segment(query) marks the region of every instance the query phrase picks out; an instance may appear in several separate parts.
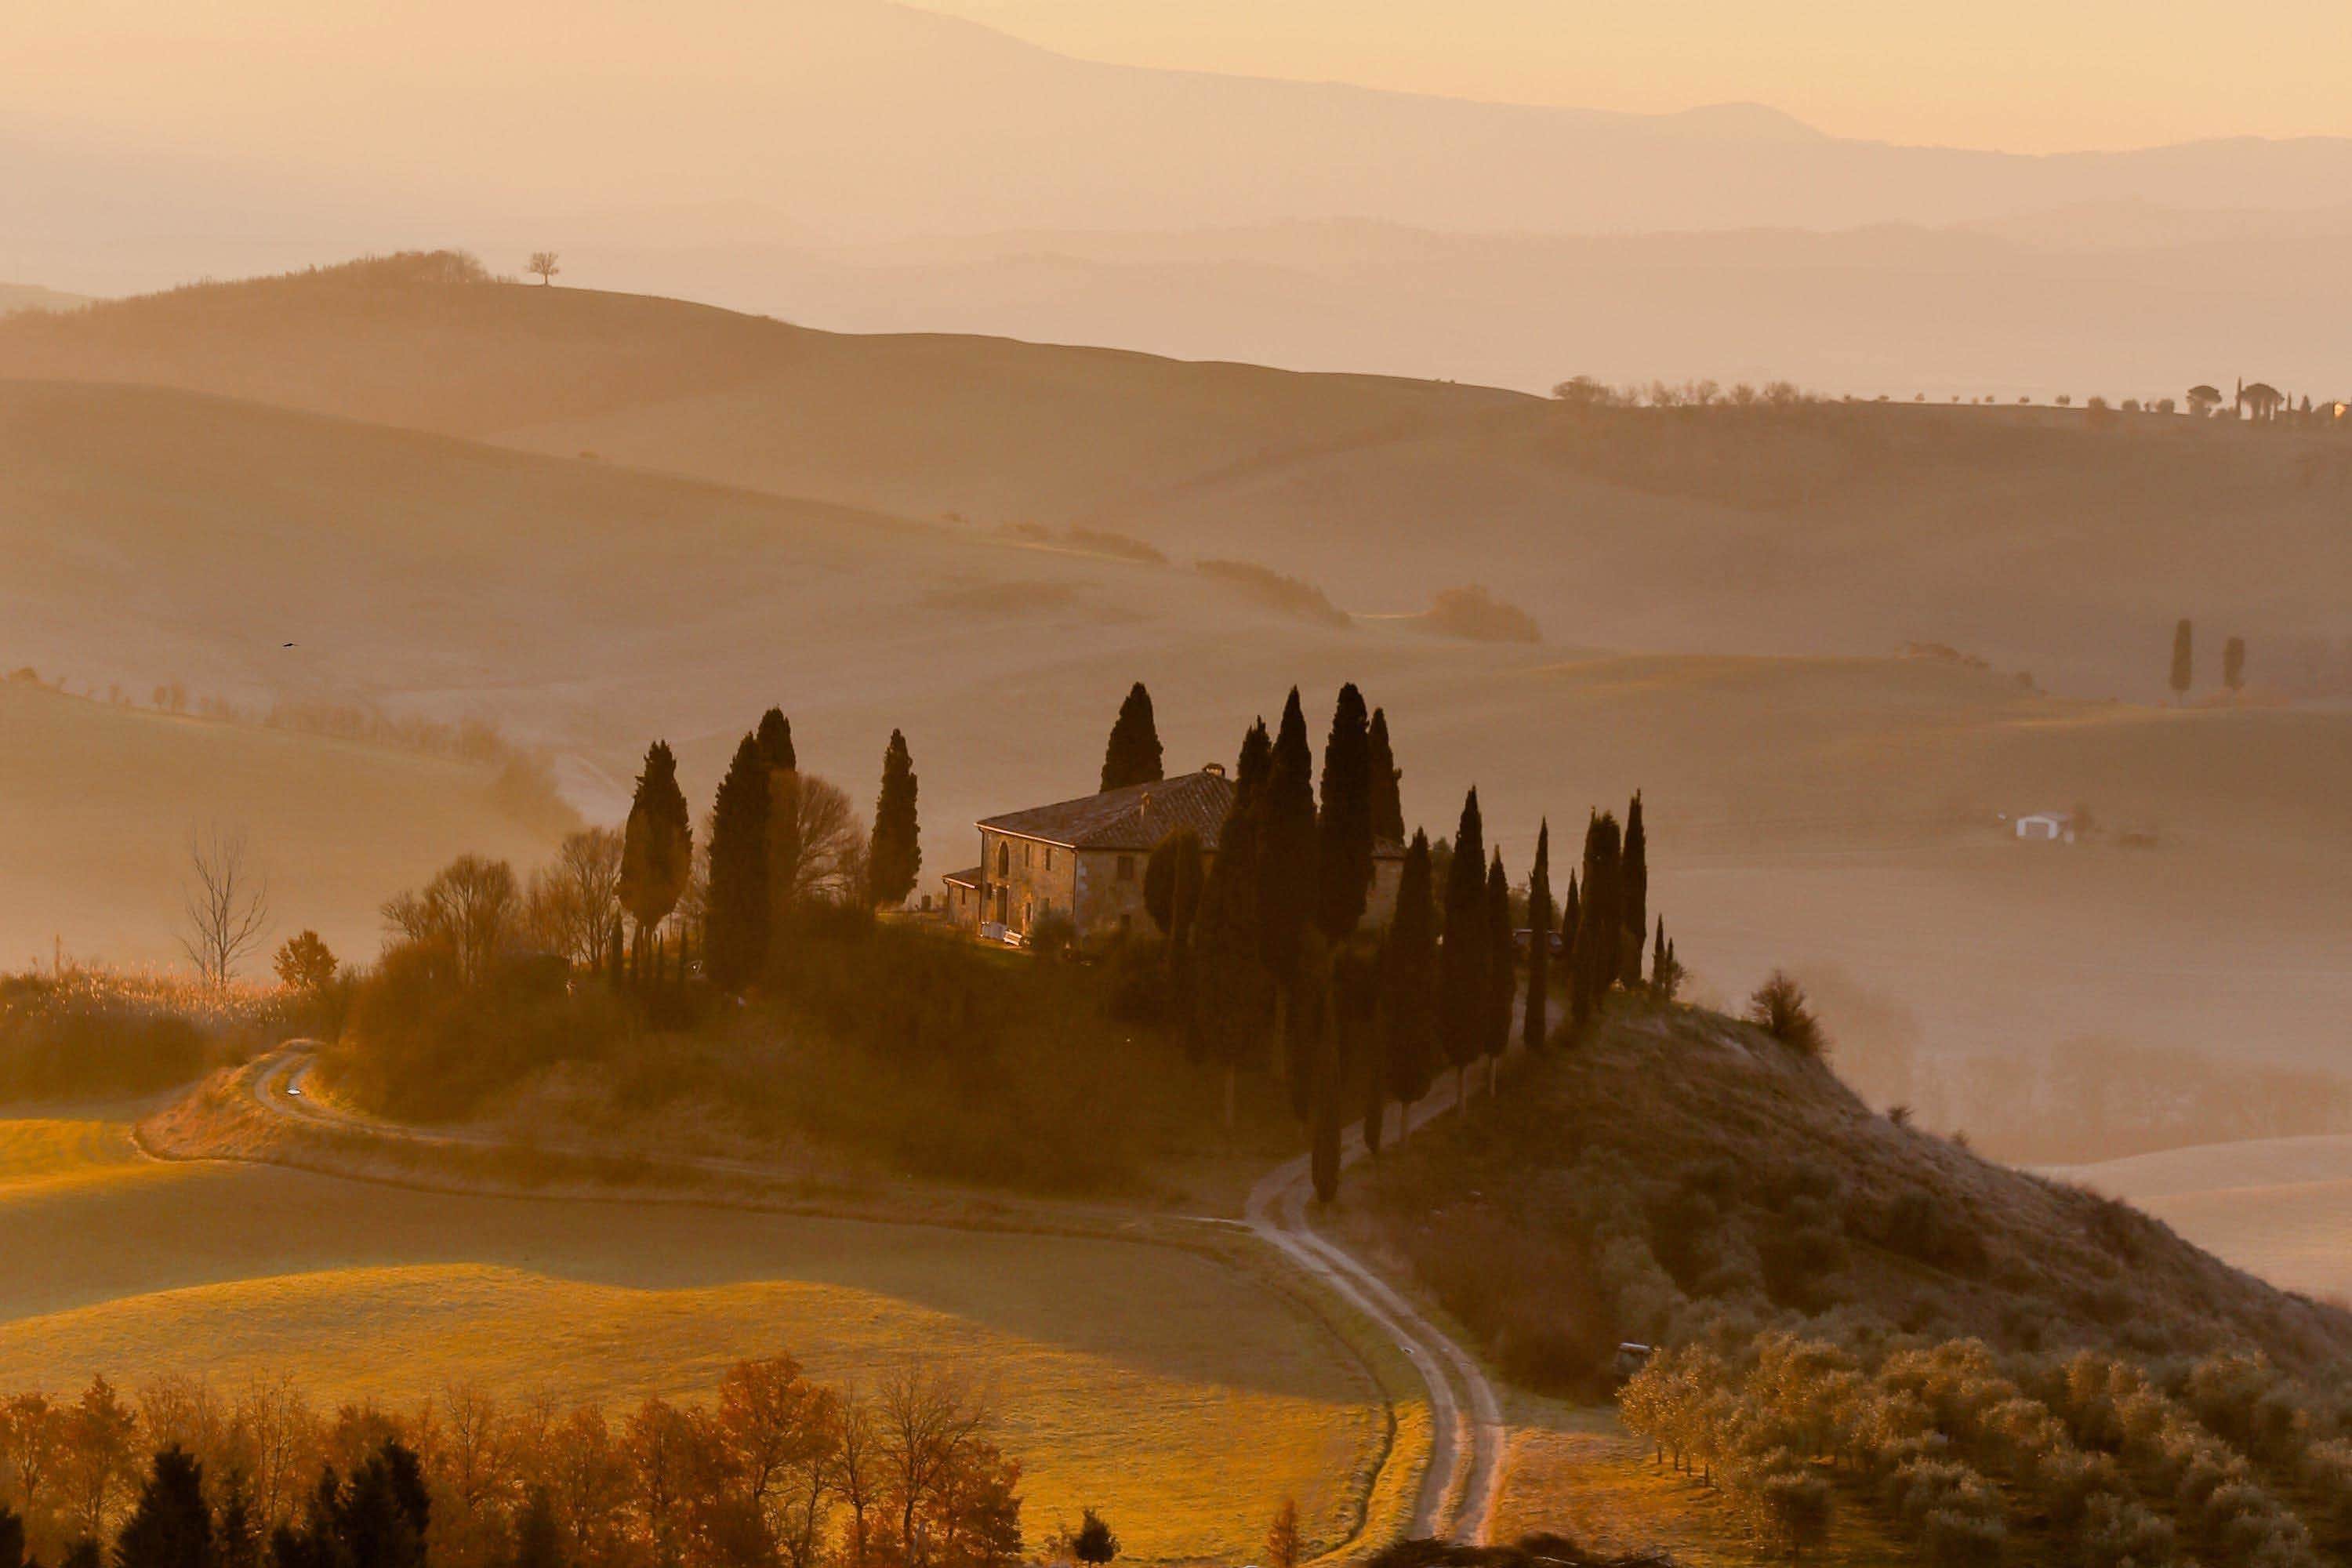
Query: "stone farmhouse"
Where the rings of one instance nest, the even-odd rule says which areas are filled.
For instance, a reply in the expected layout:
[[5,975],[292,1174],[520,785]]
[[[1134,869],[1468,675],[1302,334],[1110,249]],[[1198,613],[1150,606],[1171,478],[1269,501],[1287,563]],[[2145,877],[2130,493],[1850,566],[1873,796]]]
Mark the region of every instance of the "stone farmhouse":
[[[1150,929],[1143,899],[1144,866],[1153,847],[1179,829],[1192,828],[1213,858],[1237,790],[1221,764],[1212,764],[1195,773],[979,820],[982,859],[978,866],[945,877],[948,917],[957,926],[990,937],[1024,936],[1050,913],[1067,917],[1084,943]],[[1404,853],[1401,844],[1377,843],[1366,918],[1369,927],[1385,926],[1394,910]]]

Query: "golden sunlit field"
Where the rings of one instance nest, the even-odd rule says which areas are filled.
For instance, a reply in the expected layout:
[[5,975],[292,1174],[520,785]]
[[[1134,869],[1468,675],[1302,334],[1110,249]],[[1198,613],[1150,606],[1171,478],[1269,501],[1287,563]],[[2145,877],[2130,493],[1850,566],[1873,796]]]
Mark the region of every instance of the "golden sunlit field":
[[1004,1416],[1004,1447],[1024,1463],[1025,1515],[1042,1530],[1091,1504],[1116,1519],[1130,1555],[1154,1560],[1234,1557],[1253,1550],[1284,1496],[1297,1496],[1311,1536],[1328,1542],[1347,1533],[1387,1442],[1387,1415],[1372,1374],[1321,1320],[1246,1272],[1190,1249],[1114,1240],[844,1221],[693,1206],[460,1196],[228,1164],[157,1165],[137,1156],[119,1121],[0,1121],[0,1256],[43,1262],[0,1277],[0,1389],[73,1384],[97,1371],[123,1384],[174,1371],[200,1373],[226,1384],[289,1373],[320,1399],[413,1400],[465,1381],[501,1393],[630,1403],[645,1395],[703,1396],[732,1362],[789,1351],[825,1381],[866,1383],[910,1354],[961,1368],[992,1394]]
[[[1527,1425],[1515,1432],[1504,1491],[1497,1503],[1492,1534],[1504,1542],[1539,1532],[1562,1534],[1598,1550],[1626,1552],[1662,1547],[1685,1568],[1748,1568],[1763,1559],[1725,1494],[1703,1484],[1700,1479],[1654,1464],[1649,1445],[1625,1429],[1613,1412],[1603,1408],[1569,1408],[1530,1400]],[[1828,1543],[1804,1558],[1818,1568],[1893,1568],[1916,1559],[1866,1511],[1847,1509],[1838,1513]]]

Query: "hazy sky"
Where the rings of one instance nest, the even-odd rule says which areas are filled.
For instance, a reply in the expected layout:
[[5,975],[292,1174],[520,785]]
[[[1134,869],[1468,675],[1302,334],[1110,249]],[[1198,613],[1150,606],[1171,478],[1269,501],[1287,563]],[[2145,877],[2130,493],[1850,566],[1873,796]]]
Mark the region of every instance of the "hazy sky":
[[2352,134],[2352,6],[2340,0],[2269,0],[2243,5],[2211,0],[1969,0],[1965,4],[1906,4],[1900,0],[1684,0],[1651,5],[1590,0],[930,0],[927,8],[968,16],[1066,52],[1117,61],[1367,84],[1495,100],[1652,111],[1740,100],[1769,103],[1836,134],[2029,152],[2136,146],[2220,135]]

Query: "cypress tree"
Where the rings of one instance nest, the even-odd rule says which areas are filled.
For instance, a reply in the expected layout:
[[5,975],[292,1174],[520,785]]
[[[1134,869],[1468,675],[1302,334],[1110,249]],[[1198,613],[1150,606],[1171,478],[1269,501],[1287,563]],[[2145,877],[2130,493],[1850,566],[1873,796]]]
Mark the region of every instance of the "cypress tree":
[[706,967],[715,985],[737,992],[762,971],[768,945],[769,901],[768,837],[771,798],[768,764],[752,732],[744,735],[715,796],[710,823],[708,903],[705,920]]
[[755,732],[759,750],[772,769],[788,772],[797,772],[797,763],[790,722],[778,708],[772,708],[761,718]]
[[549,1490],[545,1486],[531,1487],[526,1505],[515,1526],[515,1546],[510,1568],[563,1568],[564,1557],[562,1533]]
[[1568,890],[1562,904],[1559,926],[1568,976],[1572,985],[1574,971],[1574,951],[1580,921],[1581,902],[1578,870],[1572,865]]
[[1259,922],[1263,798],[1271,762],[1271,746],[1261,720],[1245,737],[1237,771],[1237,791],[1203,884],[1192,940],[1192,965],[1195,983],[1192,1038],[1200,1051],[1224,1069],[1224,1121],[1229,1131],[1234,1124],[1237,1076],[1242,1064],[1256,1056],[1263,1044],[1265,1017],[1271,1006],[1271,984],[1265,967]]
[[1198,831],[1182,826],[1169,833],[1153,848],[1146,861],[1142,893],[1147,914],[1171,942],[1182,941],[1197,910],[1202,875],[1203,849]]
[[1328,1205],[1338,1198],[1343,1121],[1347,1117],[1342,1102],[1349,1065],[1338,1016],[1339,1000],[1335,993],[1337,962],[1319,964],[1302,974],[1294,1005],[1305,1017],[1305,1037],[1311,1043],[1314,1067],[1310,1122],[1310,1176],[1318,1201]]
[[214,1544],[211,1512],[203,1490],[201,1465],[175,1444],[156,1454],[131,1515],[119,1536],[115,1557],[117,1568],[213,1568]]
[[1654,940],[1652,950],[1651,985],[1654,994],[1662,1000],[1669,998],[1670,988],[1667,984],[1668,944],[1662,914],[1657,917]]
[[1318,888],[1318,918],[1324,933],[1333,943],[1344,943],[1356,931],[1367,909],[1373,868],[1372,778],[1368,719],[1360,691],[1349,683],[1339,694],[1323,756],[1317,860]]
[[1151,700],[1143,682],[1137,681],[1122,703],[1108,737],[1101,774],[1100,789],[1105,792],[1163,780],[1163,747],[1158,738]]
[[1645,837],[1641,794],[1636,790],[1631,802],[1624,827],[1621,863],[1620,893],[1625,934],[1622,946],[1624,957],[1621,978],[1628,987],[1641,984],[1643,947],[1647,931],[1647,880]]
[[1254,804],[1255,797],[1265,790],[1272,765],[1273,743],[1261,716],[1247,733],[1238,756],[1235,769],[1236,798],[1233,808],[1237,812],[1246,804]]
[[2233,694],[2242,689],[2245,677],[2246,646],[2243,637],[2231,636],[2225,644],[2223,660],[2223,684]]
[[1436,990],[1439,963],[1430,845],[1425,833],[1416,831],[1407,848],[1402,867],[1396,913],[1381,947],[1377,987],[1381,1060],[1371,1074],[1366,1123],[1367,1142],[1376,1153],[1386,1100],[1393,1099],[1408,1110],[1427,1093],[1437,1059]]
[[918,781],[902,731],[894,729],[886,750],[870,842],[869,861],[870,894],[877,906],[901,905],[916,885],[921,860],[918,816]]
[[1446,1057],[1457,1071],[1457,1092],[1465,1085],[1467,1066],[1483,1055],[1490,990],[1485,850],[1477,795],[1474,785],[1466,796],[1448,868],[1443,945],[1440,951],[1438,1001],[1439,1026]]
[[1488,994],[1484,1047],[1488,1067],[1487,1086],[1491,1094],[1495,1087],[1496,1064],[1508,1047],[1512,1005],[1517,988],[1517,967],[1507,877],[1498,850],[1493,854],[1486,882]]
[[1350,960],[1348,947],[1368,907],[1373,868],[1369,719],[1360,690],[1350,682],[1338,695],[1322,761],[1321,801],[1317,847],[1318,917],[1320,936],[1329,944],[1328,975],[1324,986],[1326,1060],[1315,1091],[1313,1124],[1318,1148],[1328,1137],[1335,1194],[1340,1128],[1348,1114],[1341,1105],[1357,1067],[1359,1030],[1371,1011],[1367,968]]
[[1395,763],[1384,710],[1373,710],[1368,736],[1371,830],[1376,841],[1402,844],[1406,836],[1401,799],[1401,772]]
[[1596,814],[1589,823],[1580,886],[1580,914],[1571,975],[1571,1023],[1580,1032],[1596,1014],[1622,970],[1623,927],[1619,889],[1622,847],[1619,826],[1612,814]]
[[2191,621],[2184,616],[2177,625],[2172,651],[2169,683],[2177,700],[2183,700],[2193,684],[2193,629]]
[[[252,1489],[242,1470],[232,1469],[218,1514],[216,1561],[219,1568],[258,1568],[262,1543],[261,1526]],[[0,1568],[15,1568],[6,1560],[5,1551],[0,1551]]]
[[649,747],[625,828],[619,893],[622,904],[635,922],[637,951],[642,957],[647,933],[672,911],[688,886],[692,868],[691,830],[688,805],[677,781],[675,757],[665,741],[657,741]]
[[1297,689],[1290,691],[1273,746],[1271,766],[1259,804],[1260,938],[1264,963],[1280,994],[1288,1085],[1294,1113],[1305,1121],[1310,1110],[1316,1051],[1309,1021],[1296,1003],[1300,987],[1307,934],[1316,912],[1317,827],[1312,757]]
[[1530,875],[1528,904],[1529,941],[1526,1005],[1523,1016],[1523,1043],[1530,1052],[1543,1047],[1548,1037],[1548,994],[1550,946],[1554,917],[1549,869],[1549,829],[1547,818],[1539,825],[1539,835]]

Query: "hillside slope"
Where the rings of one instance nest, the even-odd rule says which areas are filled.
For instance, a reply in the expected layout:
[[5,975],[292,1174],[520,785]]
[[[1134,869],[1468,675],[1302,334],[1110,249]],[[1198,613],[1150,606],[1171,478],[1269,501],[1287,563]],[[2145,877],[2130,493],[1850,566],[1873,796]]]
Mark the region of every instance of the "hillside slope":
[[[1411,818],[1444,831],[1473,781],[1514,877],[1524,873],[1537,823],[1645,789],[1662,844],[1660,895],[1706,983],[1740,991],[1775,963],[1835,968],[1935,1020],[1925,1045],[2029,1044],[2122,1027],[2187,1047],[2229,1038],[2277,1057],[2321,1058],[2339,1045],[2352,979],[2331,956],[2347,909],[2339,781],[2352,763],[2352,717],[2301,710],[2142,708],[2064,702],[1956,660],[1624,656],[1433,637],[1403,620],[1295,620],[1193,572],[1045,541],[936,525],[155,388],[0,384],[0,594],[5,664],[142,695],[164,680],[261,710],[284,700],[482,721],[559,752],[572,797],[599,819],[616,820],[647,742],[668,738],[699,810],[742,729],[772,703],[793,714],[803,763],[865,796],[891,730],[906,732],[920,775],[926,879],[971,863],[975,817],[1085,792],[1096,777],[1106,724],[1132,680],[1149,681],[1171,768],[1232,758],[1240,731],[1297,683],[1315,713],[1349,679],[1390,712]],[[1999,815],[2084,803],[2111,823],[2156,828],[2159,850],[2036,856],[1997,837]],[[2037,997],[2029,1026],[2016,1016],[2021,986]],[[390,889],[353,889],[362,910]]]
[[1950,644],[2078,695],[2159,696],[2170,625],[2180,614],[2253,638],[2255,682],[2335,696],[2351,689],[2352,539],[2340,525],[2352,484],[2352,442],[2146,417],[2091,427],[2078,412],[1891,407],[1575,413],[1513,394],[1440,384],[1321,375],[967,338],[835,336],[670,300],[446,280],[451,264],[425,258],[203,289],[0,324],[0,374],[152,383],[611,462],[906,517],[1112,528],[1181,555],[1240,555],[1325,584],[1360,611],[1418,612],[1436,587],[1476,582],[1506,594],[1558,641],[1681,651],[1883,654],[1911,642]]
[[[548,853],[567,817],[528,792],[501,786],[497,769],[309,733],[115,707],[12,679],[0,684],[0,969],[51,959],[53,941],[80,958],[131,963],[176,962],[190,833],[242,830],[271,894],[270,946],[305,926],[318,930],[338,954],[371,957],[380,931],[379,903],[466,849],[531,863]],[[247,963],[250,977],[267,973],[266,952]]]
[[[1902,1336],[1979,1338],[2000,1352],[2106,1351],[2147,1357],[2257,1351],[2290,1373],[2330,1376],[2352,1350],[2352,1313],[2284,1292],[2229,1267],[2122,1203],[1987,1162],[1958,1144],[1872,1112],[1827,1069],[1751,1028],[1695,1009],[1654,1013],[1625,1005],[1597,1037],[1523,1067],[1508,1095],[1479,1106],[1447,1134],[1414,1142],[1386,1161],[1366,1185],[1374,1226],[1516,1376],[1539,1388],[1603,1383],[1619,1341],[1682,1343],[1717,1322],[1794,1328],[1869,1350]],[[1513,1267],[1492,1268],[1505,1247]]]

